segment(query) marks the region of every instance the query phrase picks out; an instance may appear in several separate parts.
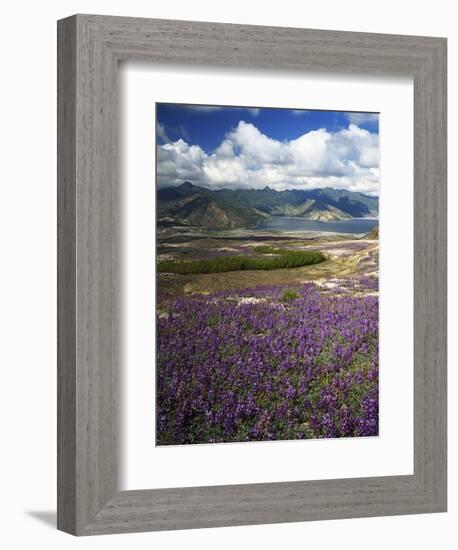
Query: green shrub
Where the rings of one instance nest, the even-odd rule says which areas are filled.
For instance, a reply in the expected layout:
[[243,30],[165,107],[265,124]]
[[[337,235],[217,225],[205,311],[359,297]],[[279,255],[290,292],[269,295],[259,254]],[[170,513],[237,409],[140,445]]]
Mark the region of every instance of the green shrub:
[[296,290],[292,289],[284,289],[281,296],[281,301],[286,303],[291,302],[296,299],[299,298],[299,294]]
[[162,261],[158,263],[158,271],[185,275],[190,274],[198,274],[219,273],[232,271],[255,270],[271,270],[285,268],[293,268],[320,263],[326,259],[324,255],[318,251],[290,251],[286,250],[281,252],[278,257],[270,257],[264,258],[260,257],[238,256],[225,256],[206,259],[190,260]]
[[278,249],[276,249],[267,245],[260,245],[253,248],[254,252],[262,254],[270,254],[281,253],[282,251]]

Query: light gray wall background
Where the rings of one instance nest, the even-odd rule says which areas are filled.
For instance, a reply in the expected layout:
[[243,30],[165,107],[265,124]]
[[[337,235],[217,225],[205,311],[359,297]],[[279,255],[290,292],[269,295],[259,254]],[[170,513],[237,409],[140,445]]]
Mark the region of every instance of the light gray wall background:
[[[397,547],[400,540],[417,549],[454,547],[458,517],[458,378],[455,368],[458,364],[457,331],[458,229],[458,218],[454,215],[458,205],[456,151],[458,147],[458,32],[455,25],[453,4],[446,0],[431,2],[389,0],[374,3],[358,0],[312,2],[284,0],[280,3],[252,2],[235,0],[225,3],[203,0],[154,3],[146,0],[112,1],[88,0],[37,3],[19,0],[3,10],[1,41],[3,48],[0,94],[2,155],[0,218],[1,251],[0,288],[0,363],[4,377],[0,389],[0,408],[2,424],[1,482],[2,542],[8,548],[37,544],[50,549],[85,548],[125,548],[125,544],[134,544],[136,548],[216,548],[253,547],[276,548],[288,545],[347,549]],[[449,37],[449,290],[450,304],[449,411],[449,514],[323,522],[115,536],[77,540],[55,530],[55,451],[56,367],[55,277],[56,173],[55,167],[56,91],[56,20],[77,12],[147,17],[156,17],[358,31],[445,36]]]

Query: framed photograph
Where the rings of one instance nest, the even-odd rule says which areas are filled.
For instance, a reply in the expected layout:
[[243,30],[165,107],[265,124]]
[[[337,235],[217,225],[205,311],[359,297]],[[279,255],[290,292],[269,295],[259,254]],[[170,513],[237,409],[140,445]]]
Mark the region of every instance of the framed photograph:
[[[157,296],[156,445],[171,445],[378,436],[378,198],[379,192],[378,113],[366,113],[156,103]],[[176,129],[178,140],[168,137]]]
[[84,535],[437,512],[446,511],[446,39],[440,38],[84,15],[77,15],[58,21],[58,528],[71,534]]

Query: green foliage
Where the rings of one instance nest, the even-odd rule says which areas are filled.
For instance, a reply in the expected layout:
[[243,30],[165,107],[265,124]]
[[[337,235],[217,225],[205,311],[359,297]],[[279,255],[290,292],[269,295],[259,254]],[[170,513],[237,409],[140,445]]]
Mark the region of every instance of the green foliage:
[[278,254],[282,252],[280,249],[276,249],[267,245],[260,245],[253,248],[254,252],[262,254]]
[[318,251],[296,251],[286,250],[276,257],[270,257],[264,258],[260,257],[238,256],[226,256],[195,260],[185,261],[162,261],[158,263],[158,271],[185,275],[190,274],[198,274],[219,273],[232,271],[255,270],[270,270],[286,268],[293,268],[320,263],[326,259],[324,255]]
[[292,289],[284,289],[281,296],[281,301],[286,303],[291,302],[296,299],[300,297],[299,293],[296,290]]

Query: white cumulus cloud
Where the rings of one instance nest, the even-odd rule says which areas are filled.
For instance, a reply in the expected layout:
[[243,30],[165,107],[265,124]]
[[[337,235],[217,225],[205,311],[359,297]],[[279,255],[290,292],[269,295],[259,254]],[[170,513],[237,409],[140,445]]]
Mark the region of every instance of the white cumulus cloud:
[[335,187],[375,195],[379,193],[379,159],[378,136],[351,122],[347,128],[332,133],[324,128],[308,132],[293,140],[281,141],[266,136],[255,125],[241,120],[237,126],[226,134],[222,142],[212,153],[208,153],[197,145],[191,145],[182,139],[157,146],[157,174],[159,186],[180,185],[185,180],[212,188],[262,188],[267,185],[275,189]]

